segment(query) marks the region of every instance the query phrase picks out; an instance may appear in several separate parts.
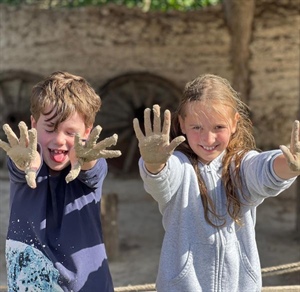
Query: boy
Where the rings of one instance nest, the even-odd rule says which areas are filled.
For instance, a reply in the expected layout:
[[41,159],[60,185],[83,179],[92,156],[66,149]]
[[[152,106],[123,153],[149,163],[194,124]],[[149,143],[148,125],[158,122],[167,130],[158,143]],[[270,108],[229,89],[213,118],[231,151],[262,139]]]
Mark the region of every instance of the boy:
[[24,122],[19,122],[20,140],[6,123],[3,127],[9,143],[0,140],[0,146],[8,155],[8,168],[10,176],[10,215],[6,246],[6,259],[9,291],[90,291],[112,292],[113,286],[104,245],[100,219],[100,205],[103,181],[107,173],[107,164],[105,158],[117,157],[121,155],[120,151],[107,150],[105,148],[116,144],[117,134],[97,143],[101,130],[99,125],[91,131],[97,113],[101,105],[101,100],[85,79],[65,72],[56,72],[33,87],[31,98],[31,124],[32,128],[29,132]]

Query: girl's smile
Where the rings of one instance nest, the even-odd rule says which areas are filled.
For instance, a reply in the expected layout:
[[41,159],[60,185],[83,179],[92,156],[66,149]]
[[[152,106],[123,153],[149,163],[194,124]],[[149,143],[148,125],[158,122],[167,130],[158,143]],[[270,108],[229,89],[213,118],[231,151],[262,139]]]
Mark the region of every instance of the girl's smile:
[[207,106],[202,102],[196,101],[187,105],[185,109],[185,116],[183,117],[179,116],[179,120],[182,132],[182,133],[186,135],[188,142],[191,148],[197,155],[202,162],[206,164],[209,163],[223,152],[226,148],[230,140],[231,136],[236,130],[237,116],[232,113],[232,108],[214,103],[213,106]]

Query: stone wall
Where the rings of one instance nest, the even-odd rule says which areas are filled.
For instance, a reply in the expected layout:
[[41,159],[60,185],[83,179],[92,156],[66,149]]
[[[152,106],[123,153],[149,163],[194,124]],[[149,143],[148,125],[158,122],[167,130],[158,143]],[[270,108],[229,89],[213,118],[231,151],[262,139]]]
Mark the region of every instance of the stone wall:
[[[135,9],[127,9],[114,6],[108,6],[100,8],[90,7],[74,9],[62,9],[42,10],[32,7],[9,7],[3,4],[0,7],[1,18],[0,25],[1,36],[0,47],[0,73],[12,70],[22,70],[43,76],[57,70],[64,70],[83,76],[97,89],[112,78],[131,72],[146,72],[166,78],[182,89],[186,82],[203,73],[214,73],[231,80],[232,73],[229,53],[230,49],[230,36],[224,20],[222,7],[218,6],[187,13],[176,12],[162,13],[157,12],[143,13]],[[251,71],[251,90],[249,104],[252,110],[258,146],[265,149],[275,147],[280,144],[289,142],[291,126],[299,107],[299,17],[298,0],[257,0],[251,46],[251,58],[249,64]]]

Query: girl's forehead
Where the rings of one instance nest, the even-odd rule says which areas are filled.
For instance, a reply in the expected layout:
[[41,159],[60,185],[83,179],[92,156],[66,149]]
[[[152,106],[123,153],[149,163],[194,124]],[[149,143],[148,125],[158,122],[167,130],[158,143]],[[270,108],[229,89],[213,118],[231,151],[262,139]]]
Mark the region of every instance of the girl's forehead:
[[231,107],[227,105],[217,102],[216,102],[215,102],[193,101],[195,102],[189,102],[185,105],[185,109],[184,111],[186,116],[201,116],[218,117],[218,118],[231,116],[233,112]]

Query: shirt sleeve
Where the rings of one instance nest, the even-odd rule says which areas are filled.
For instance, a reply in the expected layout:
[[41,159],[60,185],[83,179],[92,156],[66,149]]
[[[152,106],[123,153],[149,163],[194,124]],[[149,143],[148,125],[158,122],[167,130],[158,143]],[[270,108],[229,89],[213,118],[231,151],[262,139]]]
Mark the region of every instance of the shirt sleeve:
[[276,175],[273,168],[273,164],[276,157],[281,154],[281,150],[274,150],[270,151],[267,151],[260,153],[256,151],[250,151],[244,158],[242,162],[241,169],[242,176],[243,180],[243,184],[246,188],[247,193],[254,199],[262,200],[267,197],[272,197],[276,196],[288,188],[292,185],[296,178],[294,178],[287,180],[282,179]]
[[144,162],[142,158],[140,158],[139,163],[140,174],[144,184],[145,191],[148,193],[158,202],[160,211],[162,213],[168,203],[176,193],[182,183],[182,179],[184,171],[182,164],[184,163],[177,155],[172,155],[168,160],[164,168],[157,174],[153,174],[147,171],[145,167]]
[[105,159],[103,158],[99,158],[101,159],[98,159],[94,167],[88,170],[82,171],[84,170],[80,171],[80,172],[77,179],[78,179],[83,183],[89,187],[94,189],[102,186],[104,180],[107,174],[108,170],[107,163]]

